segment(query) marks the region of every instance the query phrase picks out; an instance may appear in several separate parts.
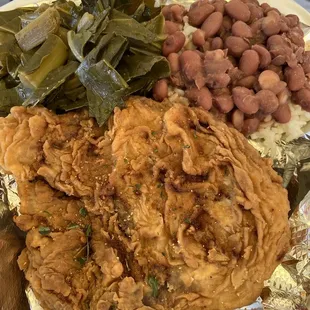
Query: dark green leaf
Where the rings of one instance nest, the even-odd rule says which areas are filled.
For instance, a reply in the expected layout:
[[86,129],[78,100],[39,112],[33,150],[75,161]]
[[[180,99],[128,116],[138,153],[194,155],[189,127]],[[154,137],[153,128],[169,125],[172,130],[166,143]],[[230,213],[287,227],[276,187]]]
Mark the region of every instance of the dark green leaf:
[[68,99],[64,98],[61,99],[56,101],[55,101],[47,106],[50,109],[54,111],[63,111],[67,112],[71,111],[85,107],[88,107],[88,102],[86,98],[76,101],[72,101]]
[[126,51],[128,44],[127,40],[124,37],[120,36],[115,36],[109,43],[107,47],[104,51],[102,57],[102,59],[104,59],[111,64],[111,66],[115,68],[116,67],[123,56],[125,51]]
[[86,217],[88,214],[88,210],[87,212],[86,208],[82,207],[83,208],[80,208],[79,212],[81,216]]
[[49,227],[41,226],[38,228],[40,234],[44,236],[49,234],[51,231],[51,229]]
[[77,224],[75,223],[70,223],[67,227],[68,230],[77,229],[81,227]]
[[110,9],[108,8],[102,12],[96,17],[94,22],[92,26],[89,29],[94,35],[100,28],[101,23],[107,18],[110,12]]
[[93,14],[96,8],[97,2],[97,0],[82,0],[82,5],[84,10],[89,13]]
[[45,58],[50,55],[52,51],[57,44],[57,42],[61,40],[57,35],[51,34],[50,34],[47,39],[43,44],[34,54],[28,61],[21,69],[20,72],[23,72],[27,74],[31,73],[38,69],[42,63]]
[[43,101],[46,97],[48,95],[53,91],[63,84],[70,75],[73,74],[78,67],[78,62],[71,61],[66,65],[58,68],[50,72],[46,78],[34,92],[23,104],[25,106],[33,105],[37,105],[38,103]]
[[9,113],[11,108],[14,106],[22,105],[23,102],[28,95],[26,91],[23,88],[21,84],[20,85],[13,88],[0,90],[0,112],[5,114]]
[[15,10],[4,12],[0,12],[0,29],[1,31],[5,31],[13,34],[17,33],[20,30],[21,26],[20,17],[28,11],[33,11],[33,9],[26,9],[20,8]]
[[78,61],[79,60],[81,63],[84,59],[84,48],[87,42],[88,42],[92,35],[91,31],[88,31],[88,30],[77,33],[76,34],[73,30],[69,31],[67,36],[68,38],[68,43],[70,48],[72,52]]
[[144,2],[142,2],[135,11],[133,15],[131,17],[139,22],[141,22],[142,18],[143,18],[143,14],[146,8],[146,6]]
[[114,34],[113,33],[109,33],[102,37],[100,40],[87,56],[85,58],[85,63],[89,64],[87,65],[92,65],[100,61],[103,58],[97,59],[99,58],[98,56],[101,52],[103,48],[104,48],[108,45],[110,41],[114,36]]
[[92,43],[96,43],[98,39],[104,32],[104,31],[106,28],[109,22],[109,18],[108,16],[101,22],[100,26],[96,32],[97,33],[94,33],[90,40]]
[[105,124],[114,110],[115,107],[120,107],[124,106],[124,102],[122,98],[122,92],[118,97],[116,96],[117,92],[114,96],[110,96],[105,99],[105,100],[100,97],[90,90],[89,91],[88,89],[87,94],[89,109],[90,116],[95,117],[99,126],[101,126]]
[[12,76],[13,79],[17,79],[18,71],[19,68],[21,64],[20,58],[14,55],[10,54],[8,54],[6,60],[6,65],[8,73]]
[[77,32],[79,32],[87,30],[92,26],[95,20],[95,16],[87,12],[85,12],[82,17],[79,21],[77,27]]
[[147,29],[141,24],[129,16],[121,13],[117,11],[113,10],[108,25],[105,30],[105,33],[113,32],[118,35],[138,40],[142,41],[146,43],[150,43],[156,40],[157,38],[156,34],[153,33]]
[[80,18],[83,12],[82,12],[81,8],[76,5],[73,1],[67,1],[57,0],[54,6],[58,11],[60,15],[61,19],[61,25],[68,29],[75,29]]
[[158,283],[157,279],[153,276],[150,276],[148,279],[148,285],[151,287],[152,291],[152,296],[156,298],[158,296],[159,290]]
[[147,28],[145,29],[147,29],[158,36],[158,38],[162,40],[165,39],[166,35],[164,35],[164,31],[165,19],[162,13],[160,13],[155,17],[149,21],[148,21],[142,24]]
[[127,83],[124,80],[118,72],[107,62],[103,59],[98,63],[94,65],[88,65],[85,61],[81,64],[76,72],[79,78],[82,83],[86,88],[91,90],[105,100],[110,96],[114,97],[113,96],[114,92],[121,90],[128,87]]
[[161,56],[136,55],[131,56],[124,56],[120,65],[119,72],[126,81],[129,81],[135,78],[147,75],[148,73],[149,77],[157,80],[166,77],[170,75],[170,69],[169,64],[166,58]]

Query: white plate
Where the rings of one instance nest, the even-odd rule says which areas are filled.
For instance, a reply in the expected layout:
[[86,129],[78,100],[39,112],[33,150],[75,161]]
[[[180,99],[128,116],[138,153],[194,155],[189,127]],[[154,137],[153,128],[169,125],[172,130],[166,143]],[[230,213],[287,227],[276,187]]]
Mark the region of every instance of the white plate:
[[[308,11],[292,0],[259,0],[259,2],[263,3],[267,3],[276,8],[285,15],[290,14],[294,14],[298,15],[300,19],[304,24],[309,25],[310,25],[310,15]],[[11,2],[1,7],[0,6],[0,11],[5,11],[12,10],[19,7],[41,3],[46,2],[51,2],[53,1],[31,0],[15,0]],[[81,2],[78,0],[74,2]]]

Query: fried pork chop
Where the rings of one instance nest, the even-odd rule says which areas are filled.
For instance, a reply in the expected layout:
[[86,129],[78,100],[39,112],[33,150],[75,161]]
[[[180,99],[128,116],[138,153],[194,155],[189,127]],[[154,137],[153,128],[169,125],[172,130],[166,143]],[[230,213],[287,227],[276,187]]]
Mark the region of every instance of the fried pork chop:
[[290,233],[288,223],[289,205],[286,190],[281,187],[282,180],[271,167],[271,162],[260,157],[239,132],[214,119],[209,113],[199,108],[190,108],[180,104],[160,103],[144,98],[134,97],[128,100],[126,110],[116,110],[108,131],[104,133],[84,111],[57,116],[44,108],[14,107],[8,117],[0,119],[0,165],[6,172],[14,175],[18,184],[21,201],[21,215],[15,219],[18,226],[27,232],[26,246],[19,258],[19,264],[44,309],[57,310],[85,309],[108,310],[114,309],[127,310],[176,310],[189,309],[228,310],[251,304],[261,293],[264,280],[268,279],[289,248]]

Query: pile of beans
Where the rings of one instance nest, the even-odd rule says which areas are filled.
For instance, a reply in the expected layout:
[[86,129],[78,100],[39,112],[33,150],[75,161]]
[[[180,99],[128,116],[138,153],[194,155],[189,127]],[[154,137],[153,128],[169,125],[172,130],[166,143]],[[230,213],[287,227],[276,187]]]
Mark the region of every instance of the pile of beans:
[[[208,110],[217,109],[217,113],[223,114],[228,122],[232,123],[234,127],[247,135],[257,131],[260,122],[273,119],[280,123],[288,123],[291,118],[291,112],[288,103],[291,98],[305,110],[310,112],[310,83],[307,78],[310,74],[310,52],[305,51],[304,35],[301,29],[298,17],[294,15],[283,16],[277,9],[271,7],[266,3],[261,5],[255,0],[233,0],[229,2],[222,0],[199,0],[191,5],[188,11],[180,5],[172,5],[164,7],[162,11],[165,18],[165,30],[167,37],[163,44],[162,53],[169,61],[171,69],[171,76],[169,80],[159,80],[154,87],[153,94],[155,99],[162,100],[168,96],[168,84],[185,90],[185,95],[192,104],[197,104]],[[183,31],[184,21],[188,21],[189,25],[196,28],[191,37],[191,44],[186,44],[187,40]]]

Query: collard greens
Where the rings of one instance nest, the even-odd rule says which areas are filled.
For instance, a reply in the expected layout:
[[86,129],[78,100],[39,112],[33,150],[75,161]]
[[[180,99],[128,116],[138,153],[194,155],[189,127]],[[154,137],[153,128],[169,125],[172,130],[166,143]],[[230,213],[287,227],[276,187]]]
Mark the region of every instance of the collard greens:
[[[35,106],[40,103],[57,112],[74,110],[83,107],[88,107],[91,116],[95,117],[100,126],[105,123],[116,106],[120,107],[124,106],[124,99],[132,93],[145,94],[150,91],[154,83],[159,79],[171,75],[167,59],[161,56],[161,48],[164,38],[164,17],[156,10],[139,0],[83,0],[81,6],[76,6],[72,1],[58,0],[50,6],[44,4],[38,8],[20,9],[10,12],[0,13],[0,98],[0,111],[2,115],[8,113],[11,107],[15,105]],[[59,55],[55,60],[54,55]]]

